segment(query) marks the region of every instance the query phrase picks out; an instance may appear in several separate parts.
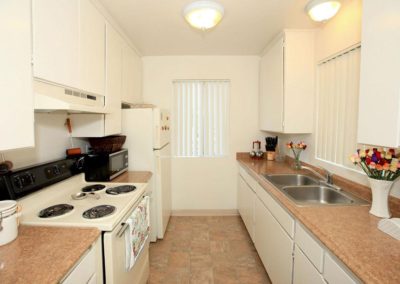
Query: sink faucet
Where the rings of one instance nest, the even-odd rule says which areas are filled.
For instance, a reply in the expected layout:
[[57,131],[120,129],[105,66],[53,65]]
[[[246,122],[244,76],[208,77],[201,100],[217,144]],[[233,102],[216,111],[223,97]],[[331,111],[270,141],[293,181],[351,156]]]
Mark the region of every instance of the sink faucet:
[[322,182],[330,186],[336,188],[334,189],[340,190],[340,188],[334,185],[333,182],[333,174],[329,171],[326,169],[321,167],[322,170],[325,171],[325,176],[322,175],[311,167],[303,166],[300,168],[309,171],[322,180]]

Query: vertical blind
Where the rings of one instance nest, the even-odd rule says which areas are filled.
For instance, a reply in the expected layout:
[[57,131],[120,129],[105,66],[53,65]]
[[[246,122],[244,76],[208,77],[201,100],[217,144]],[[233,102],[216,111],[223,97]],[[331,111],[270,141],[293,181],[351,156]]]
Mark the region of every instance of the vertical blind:
[[226,80],[214,80],[210,81],[200,80],[178,80],[174,82],[174,108],[173,147],[175,156],[188,157],[199,157],[204,156],[209,157],[226,155],[228,152],[228,106],[230,82]]
[[316,153],[316,157],[323,160],[343,166],[352,168],[353,166],[348,157],[356,150],[357,145],[357,141],[356,137],[357,133],[358,106],[360,71],[360,47],[356,47],[318,65],[317,78],[317,104],[318,108],[317,113],[317,131],[316,138],[317,142]]

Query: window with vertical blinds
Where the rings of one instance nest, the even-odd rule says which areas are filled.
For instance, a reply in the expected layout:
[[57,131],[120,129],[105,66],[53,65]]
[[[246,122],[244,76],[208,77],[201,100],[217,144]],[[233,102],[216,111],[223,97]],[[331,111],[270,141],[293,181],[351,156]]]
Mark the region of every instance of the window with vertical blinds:
[[360,72],[360,47],[356,47],[319,64],[317,72],[317,104],[318,108],[317,113],[316,154],[317,158],[325,161],[349,168],[354,167],[348,157],[357,149],[357,136],[358,105]]
[[175,156],[186,157],[213,157],[228,155],[228,140],[229,92],[230,82],[226,80],[178,80],[173,82],[174,88],[174,105],[173,150]]

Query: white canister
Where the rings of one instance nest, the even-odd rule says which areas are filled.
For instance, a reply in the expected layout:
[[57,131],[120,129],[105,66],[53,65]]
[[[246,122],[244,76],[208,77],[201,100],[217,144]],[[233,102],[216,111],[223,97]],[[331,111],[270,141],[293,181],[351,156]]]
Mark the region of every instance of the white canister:
[[19,214],[18,212],[17,202],[13,200],[5,200],[0,202],[0,246],[7,244],[12,241],[17,237],[18,233],[18,222],[17,218]]

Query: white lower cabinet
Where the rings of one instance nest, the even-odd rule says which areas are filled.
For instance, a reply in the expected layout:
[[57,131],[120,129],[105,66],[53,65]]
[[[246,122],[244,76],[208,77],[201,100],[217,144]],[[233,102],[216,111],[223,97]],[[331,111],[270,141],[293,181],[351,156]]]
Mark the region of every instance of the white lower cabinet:
[[78,263],[69,274],[61,283],[64,284],[77,284],[96,283],[97,276],[96,275],[97,266],[96,253],[96,246],[92,246],[88,251],[78,262]]
[[341,264],[337,261],[327,252],[325,252],[324,263],[324,274],[323,272],[324,277],[329,284],[335,284],[333,283],[344,284],[352,284],[361,283],[357,278],[356,280],[355,276],[352,276],[350,272],[346,271],[347,269],[343,266],[345,265]]
[[272,282],[278,284],[287,284],[291,283],[298,284],[322,284],[326,283],[333,284],[352,284],[361,282],[342,262],[328,252],[324,245],[297,220],[259,184],[255,178],[248,174],[244,168],[239,167],[238,184],[238,210],[255,245],[257,251]]
[[241,175],[239,175],[238,180],[238,206],[240,214],[252,240],[254,241],[254,204],[256,196],[253,190],[245,181]]
[[255,209],[255,246],[260,257],[273,284],[274,283],[291,283],[292,277],[293,256],[292,255],[294,243],[293,241],[286,232],[261,201],[260,199],[256,198]]
[[324,284],[326,283],[323,277],[299,248],[296,244],[295,249],[294,256],[293,279],[293,284]]

